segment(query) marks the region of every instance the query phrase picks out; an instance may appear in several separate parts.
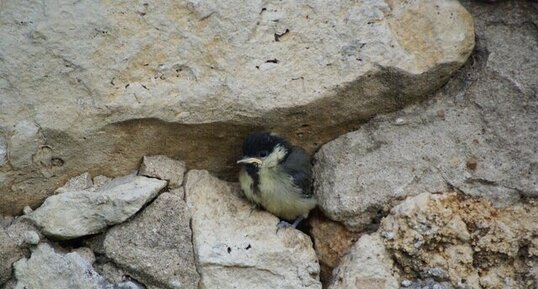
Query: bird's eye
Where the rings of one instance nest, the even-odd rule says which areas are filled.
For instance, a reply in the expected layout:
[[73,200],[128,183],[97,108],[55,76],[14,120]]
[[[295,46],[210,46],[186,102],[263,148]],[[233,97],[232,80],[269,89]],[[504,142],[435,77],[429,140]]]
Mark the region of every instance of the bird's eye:
[[268,151],[263,150],[263,151],[258,152],[258,157],[262,157],[262,158],[267,156],[268,155]]

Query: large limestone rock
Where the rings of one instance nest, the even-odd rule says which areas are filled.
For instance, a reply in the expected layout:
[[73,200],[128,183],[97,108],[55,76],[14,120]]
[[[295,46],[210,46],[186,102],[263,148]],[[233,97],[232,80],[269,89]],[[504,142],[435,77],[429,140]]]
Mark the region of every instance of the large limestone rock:
[[465,62],[474,44],[473,20],[457,0],[419,1],[257,1],[154,1],[150,3],[80,1],[76,3],[3,0],[0,16],[0,103],[0,139],[6,139],[8,162],[2,161],[1,149],[0,213],[16,214],[26,205],[38,206],[57,184],[85,171],[100,174],[122,175],[135,168],[143,155],[162,154],[185,160],[189,167],[209,169],[222,175],[231,176],[241,140],[248,131],[262,128],[276,130],[312,151],[322,143],[350,129],[358,122],[378,113],[394,110],[408,103],[423,98],[447,81],[449,76]]
[[105,185],[81,190],[73,190],[65,189],[78,184],[87,185],[85,181],[79,181],[85,177],[82,175],[74,181],[69,182],[66,187],[60,188],[60,193],[46,199],[43,205],[28,215],[42,230],[45,235],[60,239],[71,239],[100,232],[108,226],[122,222],[136,213],[145,204],[151,200],[166,186],[167,182],[162,180],[132,175],[115,179]]
[[380,233],[384,238],[386,246],[393,254],[403,272],[410,278],[420,277],[425,279],[432,278],[438,281],[449,282],[456,288],[535,288],[537,277],[535,269],[538,264],[538,244],[535,239],[538,234],[538,203],[533,199],[517,205],[502,209],[496,209],[486,199],[467,198],[455,193],[435,194],[424,193],[417,196],[409,198],[392,209],[390,214],[381,222]]
[[333,272],[333,279],[328,288],[331,289],[352,289],[356,288],[367,289],[400,289],[399,274],[398,270],[394,265],[392,257],[386,249],[383,243],[383,239],[377,234],[371,235],[363,235],[353,246],[348,254],[342,260],[340,265]]
[[190,227],[190,215],[184,201],[177,196],[169,193],[163,193],[140,214],[130,221],[111,228],[106,234],[104,241],[104,252],[113,262],[126,269],[130,275],[146,284],[151,284],[162,288],[177,289],[197,289],[199,278],[194,261],[194,253],[192,243],[192,235]]
[[[315,190],[322,209],[330,218],[343,222],[351,229],[358,230],[364,228],[379,212],[383,213],[384,207],[406,196],[427,192],[438,192],[456,188],[469,195],[485,197],[493,201],[496,206],[507,206],[517,201],[523,196],[538,197],[536,156],[538,140],[536,132],[538,125],[538,82],[535,76],[538,71],[538,58],[529,56],[538,54],[538,41],[535,36],[537,28],[526,25],[524,21],[536,18],[535,9],[523,3],[518,7],[500,7],[496,17],[504,20],[477,22],[479,45],[472,59],[433,99],[422,104],[408,107],[399,112],[377,117],[356,131],[345,135],[323,146],[316,155],[315,176]],[[476,14],[482,13],[481,7],[474,7]]]
[[266,212],[253,210],[251,204],[236,195],[239,191],[238,186],[233,186],[212,176],[206,171],[191,170],[187,175],[186,184],[186,194],[187,202],[192,211],[192,221],[193,239],[198,269],[201,276],[201,288],[233,288],[270,289],[279,288],[283,289],[322,288],[319,279],[319,265],[309,237],[297,230],[290,228],[276,232],[277,218]]

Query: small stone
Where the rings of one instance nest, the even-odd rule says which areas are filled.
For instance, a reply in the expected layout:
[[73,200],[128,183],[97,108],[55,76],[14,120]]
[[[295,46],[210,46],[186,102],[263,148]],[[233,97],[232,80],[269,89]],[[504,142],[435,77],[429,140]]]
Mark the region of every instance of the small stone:
[[407,287],[411,285],[412,283],[412,281],[405,279],[407,280],[403,280],[401,283],[401,284],[403,287]]
[[23,209],[23,214],[26,215],[27,215],[33,212],[33,209],[29,206],[25,206]]
[[84,190],[90,188],[93,184],[90,174],[86,172],[78,176],[71,178],[65,185],[61,187],[56,190],[56,193],[62,193],[72,191],[79,191]]
[[368,235],[366,234],[361,236],[359,240],[352,247],[350,253],[343,258],[339,266],[333,272],[332,282],[329,284],[328,289],[368,288],[385,289],[395,289],[399,288],[399,270],[395,267],[390,253],[386,250],[381,237],[377,234]]
[[395,121],[395,124],[398,125],[403,125],[407,123],[406,119],[399,117],[401,118],[397,118]]
[[435,267],[437,268],[431,268],[426,272],[430,275],[434,277],[441,278],[446,278],[448,275],[447,271],[441,268]]
[[100,175],[93,178],[93,183],[96,189],[110,182],[112,179],[108,177],[101,175]]
[[173,189],[181,186],[183,182],[183,177],[186,171],[185,162],[171,159],[166,156],[162,155],[157,155],[155,156],[144,156],[141,167],[140,168],[139,175],[141,175],[149,177],[153,177],[169,181],[168,186]]
[[175,289],[182,289],[183,287],[182,283],[178,280],[174,280],[170,282],[168,283],[170,284],[168,284],[170,288]]
[[1,216],[0,214],[0,227],[5,228],[9,226],[14,221],[14,217],[12,216]]
[[24,243],[31,245],[36,245],[39,243],[40,239],[39,235],[34,231],[25,231],[24,234]]
[[93,264],[96,260],[95,254],[94,253],[90,248],[86,247],[80,247],[75,249],[71,252],[74,252],[78,254],[85,259],[88,263]]
[[394,239],[395,235],[396,234],[392,231],[383,231],[381,234],[382,237],[388,240],[390,240]]

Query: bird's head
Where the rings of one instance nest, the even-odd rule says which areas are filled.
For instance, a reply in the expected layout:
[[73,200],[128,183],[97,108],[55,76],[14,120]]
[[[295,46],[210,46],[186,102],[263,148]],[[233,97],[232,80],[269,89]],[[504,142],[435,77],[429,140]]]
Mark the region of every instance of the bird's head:
[[243,144],[243,158],[236,163],[247,165],[248,167],[265,168],[273,167],[285,160],[291,149],[290,144],[283,138],[273,133],[267,132],[260,132],[256,133],[253,133],[247,136]]

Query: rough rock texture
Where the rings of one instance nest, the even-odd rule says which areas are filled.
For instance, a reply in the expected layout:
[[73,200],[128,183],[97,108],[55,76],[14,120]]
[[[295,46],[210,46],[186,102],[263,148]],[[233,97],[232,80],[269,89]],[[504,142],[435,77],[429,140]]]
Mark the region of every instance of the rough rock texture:
[[96,263],[95,266],[96,271],[109,281],[110,283],[114,283],[116,287],[112,289],[163,289],[155,286],[147,285],[141,283],[128,274],[129,273],[118,267],[110,261],[105,263]]
[[176,189],[180,187],[183,182],[183,178],[186,171],[185,165],[184,161],[174,160],[162,155],[155,156],[144,156],[141,166],[139,170],[139,175],[141,175],[149,177],[153,177],[168,181],[168,187],[172,189]]
[[71,253],[65,254],[56,252],[49,244],[42,243],[32,252],[32,256],[28,259],[25,258],[18,261],[14,264],[15,276],[17,280],[15,289],[49,289],[68,288],[91,289],[112,289],[103,277],[98,274],[86,260],[76,253]]
[[451,74],[465,62],[474,44],[473,20],[457,0],[419,1],[266,1],[262,2],[226,1],[156,1],[149,3],[80,1],[75,3],[3,0],[0,16],[0,108],[0,137],[7,140],[8,163],[4,165],[0,198],[0,213],[18,214],[25,205],[36,206],[52,192],[52,188],[70,177],[89,170],[91,174],[122,175],[135,168],[143,155],[162,154],[185,160],[189,167],[210,169],[222,175],[232,176],[241,140],[248,131],[261,128],[273,129],[312,151],[322,143],[352,128],[358,121],[367,119],[376,113],[394,110],[426,96],[445,82]]
[[315,213],[308,217],[308,224],[311,229],[309,234],[313,239],[315,251],[319,261],[321,270],[320,279],[324,284],[331,279],[333,269],[339,264],[342,257],[348,253],[352,245],[359,239],[360,235],[359,233],[350,232],[341,224],[330,220],[318,213]]
[[7,145],[5,139],[0,134],[0,167],[4,165],[7,161]]
[[15,219],[5,230],[8,235],[15,244],[20,248],[26,248],[38,244],[43,237],[37,228],[33,225],[31,221],[23,217],[19,217]]
[[192,211],[192,221],[193,239],[198,269],[201,276],[201,288],[249,288],[253,289],[270,288],[292,289],[309,288],[322,288],[319,279],[319,266],[309,237],[297,230],[290,228],[276,232],[277,218],[266,212],[253,210],[251,204],[237,196],[240,189],[212,176],[206,171],[192,170],[188,172],[185,186],[187,202]]
[[3,289],[62,289],[66,288],[73,289],[155,289],[149,288],[129,278],[123,278],[116,281],[118,282],[109,282],[94,270],[91,264],[93,260],[93,253],[86,248],[80,248],[75,251],[68,254],[54,250],[48,243],[42,243],[32,253],[31,258],[24,258],[18,261],[14,265],[14,279],[6,283]]
[[341,263],[334,272],[333,279],[328,288],[331,289],[351,289],[355,288],[368,289],[396,289],[400,288],[398,269],[394,265],[390,255],[385,248],[382,238],[377,234],[371,235],[363,235],[355,244],[352,248],[349,254],[342,259]]
[[74,191],[80,191],[88,189],[95,185],[94,184],[91,178],[91,175],[87,172],[84,173],[70,179],[61,187],[57,189],[56,189],[55,193],[64,193]]
[[538,233],[538,202],[533,198],[522,204],[502,209],[495,209],[488,200],[464,197],[455,193],[437,194],[424,193],[415,197],[411,197],[392,209],[390,215],[382,220],[380,232],[389,248],[408,279],[421,278],[434,278],[435,280],[451,282],[453,286],[460,288],[531,288],[536,285],[536,277],[533,267],[538,264],[538,244],[536,240]]
[[127,270],[129,274],[145,284],[151,284],[170,289],[193,289],[198,288],[199,277],[195,266],[191,230],[189,224],[190,216],[185,202],[177,196],[167,193],[163,193],[140,214],[130,221],[111,228],[106,234],[104,241],[104,253],[117,264]]
[[7,281],[11,277],[12,269],[12,264],[23,256],[23,252],[17,245],[16,241],[11,238],[3,228],[0,228],[0,285]]
[[402,285],[401,289],[453,289],[454,287],[448,282],[438,282],[431,278],[424,280],[413,280],[415,281],[406,280],[402,281]]
[[18,217],[20,218],[15,218],[5,223],[5,226],[0,226],[0,286],[10,278],[12,274],[12,264],[16,261],[28,254],[28,248],[39,243],[42,236],[28,220]]
[[[356,230],[364,228],[384,206],[404,197],[425,192],[445,191],[454,187],[469,195],[486,197],[494,201],[496,206],[504,206],[514,203],[522,196],[538,196],[538,162],[537,157],[538,145],[538,77],[538,41],[536,28],[538,9],[529,3],[511,1],[501,5],[486,9],[482,6],[471,6],[471,12],[480,16],[477,21],[477,49],[468,64],[431,100],[421,104],[408,107],[399,112],[377,117],[356,131],[345,135],[323,146],[316,155],[315,178],[315,190],[322,209],[331,219],[344,222],[348,228]],[[483,15],[491,12],[495,16]]]
[[8,280],[7,282],[2,285],[0,285],[1,286],[0,288],[5,289],[14,289],[15,287],[16,282],[13,280]]
[[122,222],[134,214],[145,204],[156,196],[160,190],[166,186],[166,181],[139,176],[129,176],[118,178],[100,187],[81,190],[62,190],[63,192],[46,199],[43,205],[28,215],[42,230],[45,235],[60,239],[70,239],[100,232],[108,226]]

